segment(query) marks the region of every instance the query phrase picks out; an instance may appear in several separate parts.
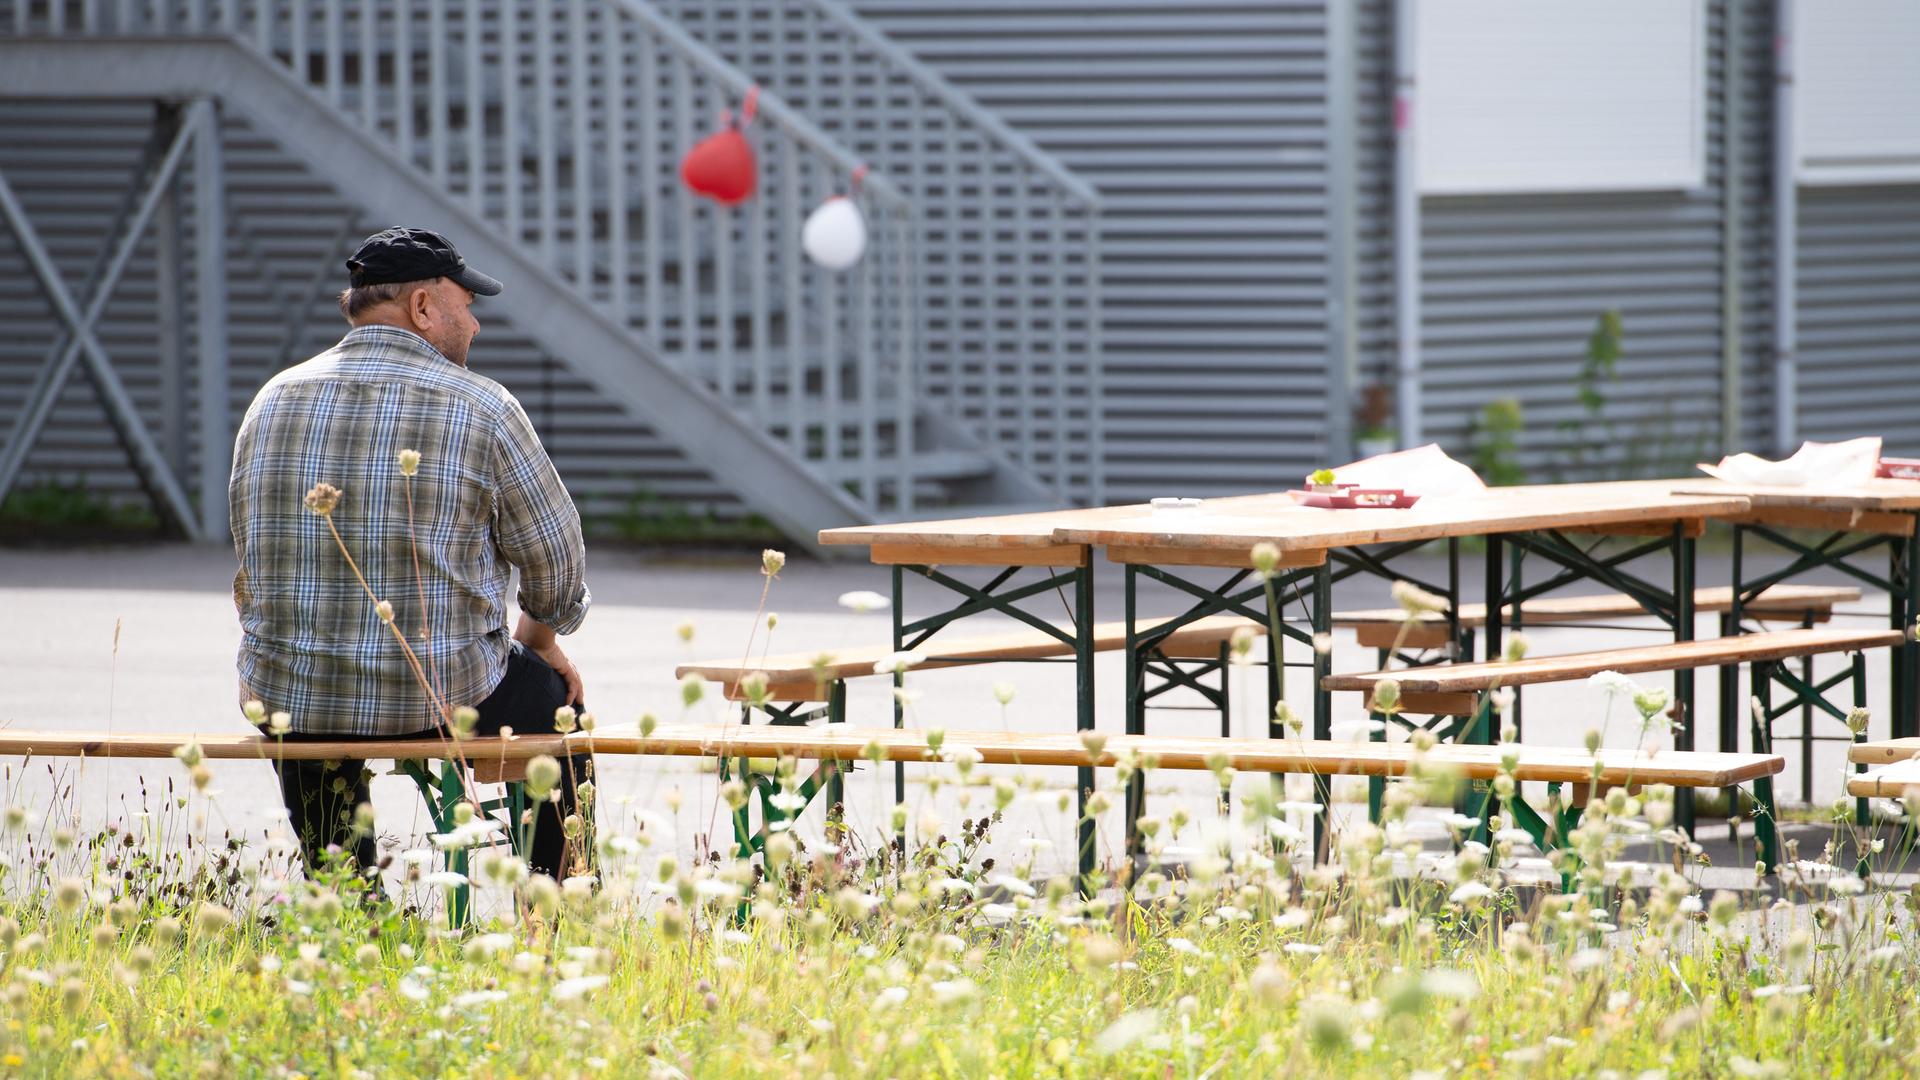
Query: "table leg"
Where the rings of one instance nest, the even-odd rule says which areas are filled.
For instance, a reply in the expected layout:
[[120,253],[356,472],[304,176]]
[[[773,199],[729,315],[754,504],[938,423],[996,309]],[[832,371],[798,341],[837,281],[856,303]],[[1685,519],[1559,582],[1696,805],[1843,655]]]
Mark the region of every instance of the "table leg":
[[[1331,652],[1321,647],[1328,639],[1322,635],[1330,633],[1332,609],[1332,564],[1330,560],[1316,568],[1313,579],[1313,599],[1310,617],[1314,643],[1312,650],[1312,696],[1316,739],[1327,740],[1331,738],[1332,693],[1323,686],[1331,671]],[[1315,803],[1321,808],[1315,819],[1314,851],[1321,860],[1328,857],[1327,843],[1331,827],[1331,778],[1316,773],[1313,777]],[[1285,678],[1282,672],[1276,677]]]
[[[1088,558],[1074,571],[1075,603],[1076,728],[1082,732],[1095,730],[1094,664],[1094,604],[1092,560]],[[1089,888],[1088,876],[1092,873],[1096,831],[1094,823],[1086,816],[1086,801],[1095,783],[1094,769],[1090,764],[1077,768],[1077,782],[1080,792],[1080,865],[1083,891]],[[1133,621],[1129,611],[1128,634],[1133,634]],[[1128,575],[1128,596],[1132,596],[1132,576]]]
[[[1726,665],[1717,669],[1719,696],[1719,748],[1722,752],[1737,753],[1739,749],[1739,717],[1743,705],[1739,689],[1740,669],[1738,665]],[[1721,631],[1722,637],[1743,634],[1745,580],[1743,571],[1745,527],[1736,523],[1732,530],[1731,575],[1732,593],[1729,610],[1722,620]],[[1737,831],[1738,787],[1727,787],[1721,792],[1726,802],[1730,837]]]
[[[1697,541],[1687,532],[1685,522],[1676,522],[1673,527],[1673,572],[1674,630],[1676,642],[1687,642],[1695,639],[1695,598],[1694,583]],[[1695,744],[1695,671],[1689,667],[1674,671],[1674,699],[1670,711],[1679,719],[1675,731],[1675,745],[1678,750],[1691,751]],[[1694,827],[1694,788],[1682,787],[1675,792],[1675,820],[1681,829],[1691,835]]]
[[[905,649],[904,612],[905,606],[904,591],[905,575],[902,565],[895,565],[891,568],[891,585],[893,600],[891,611],[892,631],[892,650],[897,653]],[[896,804],[905,802],[904,762],[895,762],[895,781]],[[904,721],[904,705],[899,696],[895,694],[892,708],[894,729],[902,729]],[[903,677],[897,673],[893,676],[893,685],[897,689],[903,686]]]
[[1892,682],[1892,705],[1894,712],[1890,732],[1896,737],[1912,736],[1920,731],[1915,713],[1920,710],[1920,646],[1914,641],[1913,624],[1920,611],[1920,526],[1913,533],[1894,542],[1892,558],[1896,561],[1891,579],[1898,587],[1899,604],[1890,603],[1895,628],[1907,635],[1895,658]]

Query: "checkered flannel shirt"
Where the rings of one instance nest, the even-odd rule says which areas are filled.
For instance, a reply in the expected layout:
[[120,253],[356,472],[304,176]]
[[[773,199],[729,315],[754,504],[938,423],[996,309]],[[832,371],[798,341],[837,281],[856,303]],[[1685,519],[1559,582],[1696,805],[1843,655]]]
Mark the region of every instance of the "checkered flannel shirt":
[[[237,436],[230,486],[231,528],[239,563],[234,592],[244,636],[238,658],[240,696],[291,714],[293,732],[377,736],[422,732],[438,720],[405,655],[336,546],[324,519],[306,509],[302,499],[316,483],[330,483],[343,492],[331,520],[375,595],[393,604],[396,622],[450,706],[479,704],[503,677],[510,644],[505,601],[512,567],[520,571],[519,607],[563,635],[579,627],[589,604],[579,514],[519,402],[499,384],[453,363],[412,332],[385,326],[357,327],[332,349],[272,377],[251,403]],[[399,470],[402,449],[419,451],[418,473],[410,482]],[[409,539],[408,488],[412,488],[413,543]]]

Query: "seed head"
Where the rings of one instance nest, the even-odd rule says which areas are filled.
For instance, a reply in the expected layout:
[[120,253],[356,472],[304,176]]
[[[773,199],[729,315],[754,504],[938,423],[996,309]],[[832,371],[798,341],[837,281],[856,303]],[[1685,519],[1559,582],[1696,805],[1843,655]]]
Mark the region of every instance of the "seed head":
[[704,693],[704,681],[696,674],[690,674],[681,680],[681,694],[684,706],[690,708],[700,701]]
[[392,602],[382,599],[376,603],[376,612],[383,623],[390,625],[394,622],[395,614]]
[[1396,679],[1382,679],[1373,686],[1372,705],[1374,711],[1391,713],[1398,707],[1400,700],[1400,687]]
[[765,576],[772,577],[778,574],[785,566],[787,557],[784,552],[769,548],[762,551],[762,569]]
[[996,682],[991,690],[997,702],[1002,706],[1006,706],[1015,698],[1016,687],[1011,682]]
[[407,478],[415,476],[422,457],[417,450],[409,448],[401,450],[398,458],[400,473]]
[[1845,720],[1847,726],[1852,733],[1856,735],[1863,734],[1867,729],[1870,719],[1870,711],[1862,706],[1850,709]]
[[650,737],[657,726],[657,718],[651,713],[643,713],[639,719],[638,726],[642,738]]
[[1407,581],[1399,580],[1392,583],[1390,594],[1395,603],[1409,616],[1416,617],[1423,614],[1445,612],[1449,605],[1446,598],[1427,591]]
[[186,743],[173,749],[173,756],[189,769],[200,764],[203,760],[204,756],[202,749],[195,740],[190,740]]
[[1250,552],[1250,561],[1253,568],[1263,579],[1270,579],[1276,575],[1280,559],[1280,551],[1276,544],[1266,541],[1261,541],[1253,546]]
[[314,485],[305,496],[304,503],[309,512],[325,517],[330,515],[336,507],[343,494],[340,489],[330,484],[322,482]]
[[525,787],[528,795],[536,801],[544,798],[552,792],[561,779],[561,768],[557,760],[548,755],[538,755],[528,761]]
[[291,717],[289,713],[284,711],[275,711],[269,716],[266,728],[268,733],[275,736],[282,736],[289,733],[291,729]]
[[470,736],[474,732],[479,717],[476,709],[470,706],[460,706],[453,709],[451,716],[451,727],[456,737],[463,738]]
[[1505,661],[1509,663],[1515,663],[1523,659],[1528,654],[1530,647],[1530,640],[1525,634],[1516,632],[1509,637],[1506,643],[1504,654]]
[[267,717],[267,711],[263,703],[258,700],[249,700],[243,706],[243,714],[249,722],[257,726],[263,724]]
[[575,730],[578,722],[578,717],[575,710],[571,706],[563,705],[555,709],[554,716],[554,728],[556,732],[563,735],[568,734]]

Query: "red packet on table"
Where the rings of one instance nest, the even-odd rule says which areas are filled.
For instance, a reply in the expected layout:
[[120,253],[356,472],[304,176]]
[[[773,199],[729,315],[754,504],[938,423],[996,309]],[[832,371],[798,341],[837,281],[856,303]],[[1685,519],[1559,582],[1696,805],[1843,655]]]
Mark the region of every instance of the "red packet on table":
[[1409,508],[1421,498],[1418,494],[1411,494],[1399,489],[1377,488],[1364,488],[1356,484],[1338,484],[1335,492],[1296,490],[1289,492],[1299,505],[1335,509],[1382,508]]
[[1875,473],[1876,477],[1909,480],[1920,480],[1920,459],[1880,457]]

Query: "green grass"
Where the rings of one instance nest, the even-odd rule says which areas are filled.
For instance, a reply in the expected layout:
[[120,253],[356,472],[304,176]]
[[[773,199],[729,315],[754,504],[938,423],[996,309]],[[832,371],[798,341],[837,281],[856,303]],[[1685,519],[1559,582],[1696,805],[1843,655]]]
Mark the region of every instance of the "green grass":
[[[1746,910],[1730,895],[1707,898],[1671,870],[1637,869],[1652,886],[1613,886],[1607,853],[1651,795],[1575,839],[1594,856],[1588,889],[1566,896],[1510,887],[1504,843],[1489,862],[1467,853],[1440,881],[1393,874],[1398,824],[1347,830],[1334,869],[1282,861],[1261,821],[1299,811],[1259,805],[1206,821],[1155,821],[1153,847],[1186,851],[1183,869],[1106,887],[1089,903],[1063,877],[1035,883],[1031,863],[991,868],[981,857],[992,821],[925,827],[928,843],[824,833],[774,844],[774,869],[718,857],[682,861],[650,848],[644,827],[601,826],[597,888],[563,890],[499,848],[480,854],[474,888],[491,918],[458,934],[444,929],[432,866],[403,858],[392,900],[342,872],[303,882],[289,867],[285,838],[199,839],[209,804],[198,795],[90,838],[35,828],[24,810],[9,812],[0,963],[0,1073],[7,1075],[435,1075],[940,1076],[1549,1075],[1893,1075],[1920,1067],[1910,1015],[1917,974],[1902,894],[1831,897],[1819,878],[1790,869],[1785,888],[1814,907]],[[985,783],[960,761],[951,778],[1004,805],[1025,783]]]

